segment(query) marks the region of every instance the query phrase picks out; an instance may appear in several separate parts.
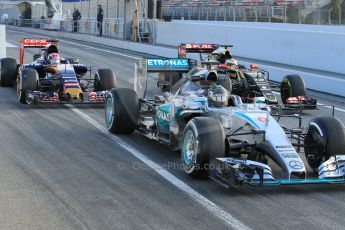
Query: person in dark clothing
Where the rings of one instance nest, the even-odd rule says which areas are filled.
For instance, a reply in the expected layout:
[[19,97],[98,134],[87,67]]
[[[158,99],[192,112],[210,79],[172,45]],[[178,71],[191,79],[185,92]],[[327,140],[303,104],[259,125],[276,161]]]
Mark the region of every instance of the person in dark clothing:
[[73,32],[78,32],[78,28],[79,24],[78,22],[81,18],[81,15],[78,9],[76,8],[75,8],[72,16],[73,18]]
[[99,33],[97,36],[102,37],[102,28],[104,16],[103,10],[101,5],[98,5],[97,16],[97,25]]

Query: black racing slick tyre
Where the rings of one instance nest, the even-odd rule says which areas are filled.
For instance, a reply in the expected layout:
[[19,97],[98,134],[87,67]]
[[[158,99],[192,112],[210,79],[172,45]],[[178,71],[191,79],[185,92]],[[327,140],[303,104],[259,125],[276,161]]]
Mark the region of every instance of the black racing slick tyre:
[[11,58],[2,58],[0,64],[1,62],[0,71],[0,85],[3,87],[10,87],[14,85],[17,75],[17,63],[15,59]]
[[287,102],[286,101],[289,97],[306,96],[306,89],[304,81],[299,75],[288,75],[283,78],[283,79],[280,86],[281,96],[283,103]]
[[208,176],[210,168],[211,168],[210,161],[212,158],[221,157],[225,155],[225,137],[224,130],[219,121],[213,118],[207,117],[197,117],[190,120],[186,126],[183,133],[181,141],[181,153],[182,163],[184,167],[184,171],[189,175],[194,178],[204,178]]
[[98,69],[96,73],[95,74],[94,83],[94,87],[95,91],[104,91],[112,89],[117,87],[116,78],[116,77],[112,70],[110,69]]
[[338,118],[330,116],[320,116],[312,119],[309,123],[307,134],[304,143],[307,147],[304,148],[307,161],[310,167],[314,170],[318,168],[321,163],[327,160],[334,155],[345,155],[345,129],[344,125]]
[[33,57],[33,61],[35,61],[42,56],[39,54],[34,54]]
[[136,93],[133,89],[123,88],[114,88],[108,92],[106,99],[105,106],[105,121],[107,128],[110,132],[115,134],[119,133],[126,134],[130,134],[134,132],[137,126],[139,117],[139,101]]
[[23,104],[26,104],[27,102],[26,96],[27,92],[28,91],[32,91],[37,90],[38,86],[39,77],[37,71],[34,69],[23,69],[20,78],[18,79],[17,86],[17,93],[18,101]]

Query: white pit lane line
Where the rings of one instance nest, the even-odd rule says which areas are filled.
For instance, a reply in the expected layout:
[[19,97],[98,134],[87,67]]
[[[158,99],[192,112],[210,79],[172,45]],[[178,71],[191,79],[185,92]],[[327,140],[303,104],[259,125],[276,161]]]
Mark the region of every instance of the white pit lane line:
[[[320,103],[317,103],[318,106],[323,106],[325,108],[332,109],[334,108],[331,106]],[[345,109],[342,109],[335,107],[334,110],[338,111],[343,112],[345,113]],[[278,92],[273,91],[272,90],[273,94],[280,95],[280,93]]]
[[[64,40],[65,39],[57,39],[62,42],[71,44],[76,45],[81,47],[85,47],[91,49],[100,51],[117,55],[125,57],[136,60],[139,60],[140,58],[132,56],[117,52],[115,52],[103,49],[97,48],[90,46],[77,43]],[[8,31],[10,31],[14,33],[24,34],[27,35],[29,34],[33,36],[34,37],[41,38],[42,36],[35,34],[23,32],[18,31],[9,29]],[[49,37],[53,37],[51,36],[46,36]]]
[[220,219],[226,223],[230,227],[234,229],[241,230],[250,230],[250,228],[234,217],[222,209],[214,203],[202,195],[182,181],[166,170],[159,165],[154,162],[139,151],[127,143],[119,137],[110,133],[104,126],[83,112],[72,105],[65,105],[77,114],[83,119],[92,125],[98,130],[103,133],[108,137],[119,145],[125,150],[144,163],[157,173],[176,187],[184,192],[192,199],[207,210],[216,217]]
[[10,43],[6,42],[5,46],[6,44],[6,48],[13,48],[17,47],[17,46]]

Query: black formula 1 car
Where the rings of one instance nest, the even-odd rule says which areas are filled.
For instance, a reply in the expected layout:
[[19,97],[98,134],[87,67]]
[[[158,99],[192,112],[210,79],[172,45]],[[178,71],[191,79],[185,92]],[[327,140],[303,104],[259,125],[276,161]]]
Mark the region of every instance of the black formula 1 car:
[[[178,47],[178,58],[186,58],[186,53],[199,53],[201,62],[206,64],[209,68],[216,69],[219,74],[225,74],[230,77],[232,85],[232,93],[241,96],[243,101],[252,103],[254,98],[259,98],[269,104],[278,104],[278,99],[272,90],[280,92],[282,102],[285,108],[295,109],[299,108],[306,109],[317,109],[317,101],[316,99],[306,95],[306,89],[304,81],[299,75],[288,75],[284,77],[281,83],[274,82],[270,80],[268,71],[262,70],[255,64],[253,64],[248,67],[240,64],[232,65],[230,61],[234,60],[229,48],[233,45],[199,44],[189,43],[187,44],[180,44]],[[203,58],[201,54],[207,54],[207,58]],[[172,79],[172,83],[177,82],[177,79]]]
[[[134,89],[122,88],[115,88],[109,91],[106,98],[105,111],[105,122],[109,132],[130,134],[136,131],[141,134],[160,143],[164,143],[172,149],[181,151],[181,159],[185,173],[193,177],[203,177],[208,176],[226,187],[246,184],[256,186],[264,186],[302,184],[320,184],[345,183],[345,131],[343,123],[337,118],[330,116],[314,117],[306,127],[287,128],[278,123],[274,116],[289,116],[281,114],[274,115],[270,112],[270,108],[276,106],[263,103],[242,103],[241,98],[232,94],[220,84],[219,76],[216,71],[208,70],[201,67],[195,67],[182,78],[169,93],[154,94],[153,73],[168,72],[172,73],[188,67],[185,59],[178,59],[146,59],[137,61],[135,74]],[[313,177],[307,173],[306,165],[302,159],[301,154],[305,155],[308,164],[314,171]],[[175,67],[167,66],[161,64],[166,62],[174,63]],[[299,114],[300,125],[302,119]]]
[[[91,78],[91,70],[86,66],[79,63],[78,59],[72,58],[59,59],[57,63],[53,64],[46,58],[51,54],[58,54],[57,44],[59,40],[39,39],[31,39],[25,38],[20,41],[20,62],[19,66],[14,58],[1,58],[0,81],[1,86],[10,86],[17,85],[17,91],[18,101],[25,104],[52,103],[76,103],[80,104],[89,103],[104,103],[106,92],[110,89],[116,86],[115,76],[111,69],[98,69],[95,74],[95,78]],[[29,64],[24,64],[24,51],[28,48],[40,48],[40,53],[33,55],[33,62]],[[86,77],[88,70],[90,73],[90,77]]]

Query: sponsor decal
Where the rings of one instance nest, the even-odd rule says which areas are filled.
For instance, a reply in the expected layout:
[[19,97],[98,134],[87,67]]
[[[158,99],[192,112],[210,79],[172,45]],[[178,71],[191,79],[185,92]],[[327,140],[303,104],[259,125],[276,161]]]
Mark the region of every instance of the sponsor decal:
[[283,153],[281,154],[283,158],[288,158],[286,159],[294,158],[298,158],[300,157],[296,154],[292,153]]
[[78,83],[78,81],[76,80],[68,80],[64,79],[64,83]]
[[186,43],[186,48],[189,49],[210,49],[212,50],[216,47],[212,44],[200,44],[188,43],[187,45]]
[[44,66],[40,63],[34,63],[32,64],[24,64],[24,68],[27,67],[31,68],[31,67],[35,68],[36,67],[42,67]]
[[303,164],[299,161],[297,161],[293,160],[289,162],[289,166],[293,169],[302,169],[303,168]]
[[47,40],[45,39],[23,39],[22,43],[25,45],[43,45],[47,44]]
[[157,117],[162,120],[167,121],[171,120],[170,119],[169,113],[164,112],[160,110],[158,110],[157,113]]
[[239,164],[247,164],[247,161],[246,160],[234,159],[226,159],[225,163],[226,161],[226,163]]
[[64,79],[77,79],[74,74],[63,74],[62,77]]
[[147,59],[147,65],[148,69],[189,69],[189,63],[187,58],[175,58],[167,59],[149,58],[151,59]]
[[79,83],[65,83],[64,86],[79,86]]
[[290,145],[277,145],[276,147],[277,149],[281,149],[292,148],[292,146]]

